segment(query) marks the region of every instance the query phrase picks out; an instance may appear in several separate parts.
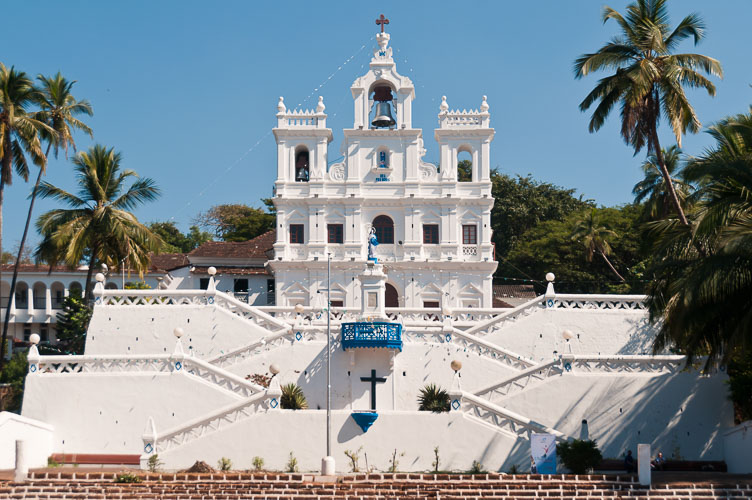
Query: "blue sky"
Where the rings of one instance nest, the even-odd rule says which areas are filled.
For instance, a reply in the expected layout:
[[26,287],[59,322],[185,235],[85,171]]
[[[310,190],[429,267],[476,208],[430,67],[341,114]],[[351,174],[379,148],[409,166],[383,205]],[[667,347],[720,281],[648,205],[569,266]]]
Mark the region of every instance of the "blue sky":
[[[4,9],[4,17],[17,19],[0,30],[1,61],[33,74],[62,72],[67,78],[77,80],[75,96],[91,101],[96,115],[89,120],[97,141],[123,152],[123,166],[156,180],[164,192],[160,200],[136,211],[142,222],[173,219],[185,231],[194,215],[216,204],[238,202],[260,206],[259,198],[270,196],[276,172],[276,150],[272,133],[278,97],[283,95],[288,106],[314,107],[319,94],[324,97],[334,138],[329,155],[330,162],[338,157],[343,128],[352,127],[352,102],[349,87],[355,78],[366,71],[376,30],[375,20],[382,11],[388,18],[398,70],[412,79],[416,89],[413,126],[424,129],[428,162],[439,158],[433,135],[442,94],[447,96],[451,108],[476,108],[487,94],[496,135],[492,148],[492,165],[509,174],[520,174],[571,188],[605,206],[629,202],[644,154],[637,156],[619,139],[617,114],[596,134],[587,133],[589,115],[579,112],[578,103],[596,83],[598,75],[575,81],[571,68],[575,57],[598,48],[616,33],[616,25],[599,21],[603,4],[622,10],[628,1],[448,2],[307,2],[185,1],[55,2],[15,2]],[[691,12],[700,12],[708,25],[707,38],[695,49],[690,41],[680,47],[683,52],[698,52],[720,59],[727,76],[717,84],[717,97],[692,92],[691,97],[704,126],[729,114],[744,112],[752,101],[752,66],[749,58],[748,23],[752,16],[752,2],[741,0],[715,2],[686,0],[670,2],[673,24]],[[6,191],[4,245],[9,250],[20,238],[30,186],[18,180]],[[62,158],[50,162],[47,180],[62,187],[74,188],[71,164]],[[712,142],[705,133],[684,138],[684,151],[696,155]],[[661,135],[666,148],[674,139],[665,125]],[[35,215],[54,207],[53,202],[41,201]],[[78,135],[78,149],[86,149],[93,141]]]

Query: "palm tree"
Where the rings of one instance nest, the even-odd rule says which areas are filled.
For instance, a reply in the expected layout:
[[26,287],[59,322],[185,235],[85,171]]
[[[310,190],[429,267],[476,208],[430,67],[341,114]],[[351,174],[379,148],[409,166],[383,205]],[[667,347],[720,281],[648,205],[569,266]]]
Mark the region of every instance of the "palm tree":
[[619,24],[622,33],[594,53],[581,55],[574,63],[575,77],[580,78],[594,71],[613,69],[615,73],[600,80],[596,86],[580,104],[580,111],[588,110],[595,102],[599,102],[590,120],[589,129],[591,133],[599,130],[616,104],[621,105],[621,134],[625,142],[633,147],[636,155],[644,146],[654,155],[669,192],[670,199],[682,224],[688,226],[688,222],[674,187],[662,153],[657,133],[661,112],[670,124],[680,148],[683,133],[700,131],[701,124],[685,93],[684,87],[705,89],[712,97],[715,93],[715,87],[702,73],[722,77],[721,64],[715,59],[699,54],[673,54],[672,52],[680,42],[692,36],[696,45],[704,36],[704,24],[700,16],[694,13],[687,16],[670,32],[666,0],[638,0],[627,6],[625,17],[610,7],[604,7],[603,22],[613,19]]
[[[39,130],[48,130],[47,125],[33,117],[27,110],[35,101],[37,94],[32,82],[24,72],[19,72],[0,63],[0,222],[0,253],[2,249],[2,212],[5,187],[12,184],[13,170],[25,180],[28,180],[29,167],[25,155],[29,154],[33,162],[43,168],[46,163],[46,158],[42,151],[39,135]],[[0,348],[0,368],[5,360],[6,335],[4,331]]]
[[[657,353],[668,346],[678,347],[690,360],[699,355],[708,355],[706,366],[716,361],[726,364],[737,354],[750,351],[752,344],[752,194],[752,107],[750,113],[728,118],[711,127],[709,133],[716,139],[716,145],[701,156],[690,160],[684,170],[685,180],[698,183],[697,202],[691,214],[695,230],[692,234],[677,229],[674,221],[660,221],[649,224],[655,240],[654,253],[660,256],[656,270],[658,278],[651,284],[648,300],[651,319],[661,325],[653,347]],[[700,254],[693,243],[699,239],[707,250],[707,255]]]
[[607,257],[611,252],[611,247],[607,240],[612,237],[616,236],[615,232],[603,226],[598,226],[596,218],[596,209],[592,208],[583,219],[577,222],[572,234],[571,239],[575,241],[580,241],[584,246],[586,250],[586,260],[591,263],[595,254],[600,255],[611,270],[622,282],[626,280],[618,272]]
[[[68,81],[59,72],[53,77],[37,76],[40,84],[35,100],[41,109],[33,115],[38,120],[48,125],[50,130],[44,127],[41,131],[41,135],[47,142],[45,158],[49,157],[50,151],[54,144],[56,158],[60,147],[65,151],[66,157],[69,145],[75,151],[76,147],[73,138],[73,130],[80,130],[92,136],[92,130],[74,116],[83,114],[91,116],[92,110],[88,101],[77,101],[70,92],[75,81]],[[46,162],[40,164],[37,179],[32,190],[26,222],[20,243],[12,277],[7,307],[3,326],[2,339],[6,338],[9,325],[11,304],[15,291],[19,266],[27,237],[39,185],[46,170]]]
[[[655,154],[650,154],[641,167],[644,173],[644,179],[635,185],[632,192],[635,197],[635,203],[646,202],[645,211],[646,219],[655,220],[668,217],[673,211],[673,206],[669,191],[663,176]],[[692,189],[691,185],[685,182],[682,178],[681,165],[681,150],[674,144],[667,150],[662,150],[662,154],[673,185],[678,187],[676,193],[683,208]]]
[[[53,198],[69,205],[71,209],[54,209],[39,217],[36,226],[44,238],[36,252],[37,260],[45,259],[51,264],[62,261],[71,266],[76,266],[87,256],[89,263],[84,298],[89,299],[92,274],[96,265],[103,263],[114,269],[118,268],[123,260],[127,259],[131,267],[141,274],[148,269],[150,262],[150,252],[157,252],[165,242],[137,220],[130,210],[143,203],[156,199],[161,194],[153,179],[141,178],[132,170],[121,170],[121,154],[100,145],[95,145],[86,152],[80,152],[73,158],[79,189],[77,196],[44,181],[39,187],[39,195],[43,198]],[[126,182],[131,177],[137,179],[127,188]]]

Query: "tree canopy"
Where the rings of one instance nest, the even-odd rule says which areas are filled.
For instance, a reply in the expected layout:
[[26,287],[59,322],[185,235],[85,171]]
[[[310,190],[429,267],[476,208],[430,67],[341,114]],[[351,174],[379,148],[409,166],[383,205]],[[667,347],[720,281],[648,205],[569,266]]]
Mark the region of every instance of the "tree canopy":
[[213,239],[213,236],[209,232],[201,231],[198,226],[192,225],[189,229],[188,233],[183,234],[173,221],[166,222],[153,222],[148,227],[163,240],[164,244],[162,248],[162,252],[175,253],[188,253],[202,244]]
[[261,209],[242,204],[223,204],[211,207],[208,211],[200,213],[194,220],[197,226],[210,230],[218,238],[224,241],[237,242],[252,239],[274,228],[276,216]]

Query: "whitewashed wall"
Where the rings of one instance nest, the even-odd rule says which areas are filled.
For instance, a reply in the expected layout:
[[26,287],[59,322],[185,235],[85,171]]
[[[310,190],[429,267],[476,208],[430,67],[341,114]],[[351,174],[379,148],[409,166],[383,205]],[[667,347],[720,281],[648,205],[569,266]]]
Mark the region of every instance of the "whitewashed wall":
[[43,422],[8,412],[1,412],[0,417],[0,470],[15,468],[15,440],[21,440],[25,442],[25,454],[27,467],[47,467],[47,458],[51,455],[53,448],[53,426]]
[[752,421],[748,420],[726,431],[723,436],[723,441],[725,449],[725,460],[727,464],[729,473],[746,474],[752,473]]

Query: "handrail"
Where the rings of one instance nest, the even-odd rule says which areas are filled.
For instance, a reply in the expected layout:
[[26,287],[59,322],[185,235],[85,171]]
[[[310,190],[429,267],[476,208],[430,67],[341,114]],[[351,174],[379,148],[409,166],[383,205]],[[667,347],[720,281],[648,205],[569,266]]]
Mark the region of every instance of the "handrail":
[[217,366],[225,366],[233,364],[230,360],[241,357],[245,354],[265,345],[268,345],[281,338],[292,335],[292,330],[275,333],[271,335],[260,339],[253,343],[241,347],[227,353],[221,354],[208,360],[208,363]]
[[[533,421],[528,418],[497,405],[487,400],[474,395],[465,391],[461,391],[461,400],[470,402],[474,408],[481,408],[498,416],[530,431],[548,433],[554,435],[557,441],[562,441],[570,438],[561,432],[548,426]],[[475,414],[475,418],[483,420],[481,416]]]
[[465,331],[466,333],[471,334],[486,330],[491,326],[502,322],[508,319],[512,319],[528,309],[542,303],[545,297],[541,295],[522,304],[487,321],[479,324]]
[[495,391],[504,386],[533,375],[540,371],[545,370],[557,364],[561,363],[560,359],[556,359],[545,363],[534,365],[507,378],[506,378],[499,382],[485,387],[474,392],[475,396],[481,396]]
[[[217,291],[215,293],[217,297],[220,297],[226,300],[231,304],[243,310],[252,315],[260,317],[265,321],[276,326],[281,330],[290,330],[291,326],[284,322],[262,311],[255,307],[248,305],[248,304],[238,300],[232,296],[223,292]],[[229,308],[224,308],[231,311]]]
[[486,349],[497,353],[505,357],[526,367],[530,367],[534,366],[534,362],[526,359],[516,353],[501,347],[493,343],[486,341],[479,337],[471,334],[467,331],[463,331],[456,328],[451,329],[452,334],[464,339],[470,343],[476,344]]

